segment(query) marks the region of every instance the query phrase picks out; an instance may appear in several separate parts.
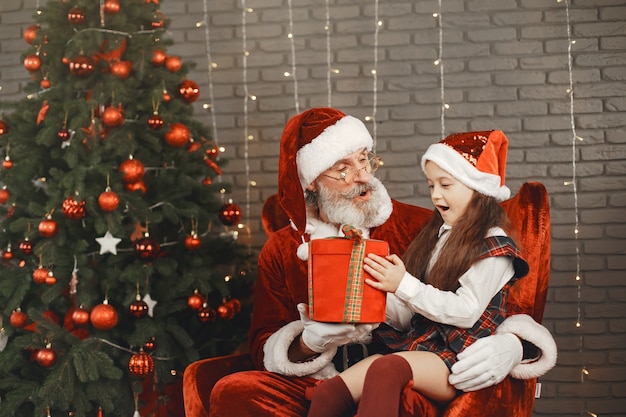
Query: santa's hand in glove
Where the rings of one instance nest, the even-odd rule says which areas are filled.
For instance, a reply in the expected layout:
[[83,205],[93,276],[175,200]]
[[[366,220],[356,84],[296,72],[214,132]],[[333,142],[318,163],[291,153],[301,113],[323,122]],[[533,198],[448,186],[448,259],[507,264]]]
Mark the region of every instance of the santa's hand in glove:
[[523,349],[520,341],[514,334],[498,334],[479,339],[457,355],[459,361],[452,366],[449,381],[455,388],[464,391],[475,391],[501,382],[522,359]]
[[353,343],[359,343],[367,340],[370,334],[379,324],[356,324],[326,323],[314,321],[309,318],[308,307],[306,303],[299,303],[297,306],[304,328],[301,338],[305,345],[313,351],[319,353],[331,348]]

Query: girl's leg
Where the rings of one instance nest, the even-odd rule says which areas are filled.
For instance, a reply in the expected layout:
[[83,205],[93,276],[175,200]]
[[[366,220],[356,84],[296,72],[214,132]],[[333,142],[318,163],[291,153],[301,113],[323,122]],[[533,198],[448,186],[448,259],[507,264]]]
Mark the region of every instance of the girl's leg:
[[445,402],[453,398],[456,394],[455,388],[449,385],[447,379],[449,372],[448,368],[438,356],[430,352],[399,352],[385,356],[375,361],[368,369],[364,383],[361,401],[359,403],[357,417],[398,417],[403,389],[411,380],[413,389],[438,402]]
[[307,417],[353,417],[356,410],[356,404],[361,395],[365,375],[369,366],[379,355],[373,355],[362,360],[335,377],[322,382],[315,388]]
[[437,402],[446,402],[454,398],[457,393],[455,388],[449,384],[448,379],[450,373],[448,368],[442,360],[435,354],[431,352],[421,351],[405,351],[393,353],[402,357],[411,365],[413,384],[412,389]]

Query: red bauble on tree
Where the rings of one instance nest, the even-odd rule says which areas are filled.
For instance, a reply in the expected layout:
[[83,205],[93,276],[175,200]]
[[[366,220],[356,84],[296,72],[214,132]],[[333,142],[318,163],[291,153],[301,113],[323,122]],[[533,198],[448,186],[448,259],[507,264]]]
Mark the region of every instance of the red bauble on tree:
[[49,270],[45,279],[45,284],[49,285],[53,285],[57,282],[56,278],[51,270]]
[[98,198],[98,204],[101,209],[106,212],[110,212],[115,210],[119,205],[120,201],[119,196],[108,187],[101,193]]
[[67,141],[70,137],[70,133],[68,129],[63,128],[57,132],[57,136],[59,140],[63,142]]
[[146,185],[144,181],[139,181],[131,183],[126,183],[124,188],[128,191],[132,192],[139,191],[142,195],[146,195],[147,189]]
[[149,310],[148,304],[140,298],[139,294],[138,294],[135,301],[132,302],[129,307],[129,311],[134,317],[139,318],[143,317],[147,315]]
[[38,71],[41,67],[42,63],[41,59],[38,54],[30,54],[25,57],[24,62],[24,66],[28,71],[32,73]]
[[126,79],[130,75],[132,68],[132,61],[115,61],[111,66],[111,73],[115,76],[120,79]]
[[46,280],[50,271],[46,268],[40,265],[40,266],[33,271],[32,276],[33,281],[38,284],[42,284],[46,283]]
[[56,221],[52,219],[49,214],[45,219],[40,222],[38,226],[39,235],[46,238],[51,238],[55,236],[57,232],[58,228]]
[[50,80],[46,77],[45,77],[41,80],[40,85],[40,87],[44,89],[46,89],[50,88],[51,84]]
[[69,69],[71,74],[78,78],[86,78],[90,76],[94,73],[95,69],[95,61],[90,57],[81,55],[74,58],[69,61]]
[[109,128],[113,128],[121,126],[124,122],[124,113],[121,104],[117,108],[112,106],[107,107],[102,114],[101,118],[102,122],[105,126]]
[[216,320],[217,316],[217,312],[205,303],[203,303],[203,305],[198,311],[198,316],[200,320],[201,321],[206,323],[207,322],[213,322]]
[[37,352],[35,356],[35,360],[40,366],[45,367],[51,367],[56,363],[57,357],[56,353],[51,347],[49,343],[45,348],[41,349]]
[[150,129],[155,130],[160,130],[164,125],[164,121],[162,117],[156,113],[153,114],[153,115],[149,117],[147,123]]
[[2,252],[2,259],[5,261],[9,261],[13,259],[13,253],[11,250],[10,245],[8,246],[6,250]]
[[10,318],[10,323],[13,327],[18,328],[19,328],[23,327],[26,323],[28,319],[27,315],[18,307],[18,308],[12,311]]
[[79,220],[85,217],[86,213],[85,208],[86,203],[84,200],[80,201],[76,201],[73,196],[68,196],[62,204],[62,212],[68,219],[73,220]]
[[143,348],[144,350],[148,352],[152,352],[156,347],[156,341],[154,337],[152,337],[144,343]]
[[178,92],[182,99],[187,102],[191,103],[197,100],[200,94],[200,90],[198,84],[191,80],[183,80],[181,84],[179,84],[178,88]]
[[181,147],[187,144],[190,137],[190,133],[188,129],[184,124],[180,123],[172,123],[168,132],[164,136],[165,140],[167,144],[173,147]]
[[154,49],[153,52],[151,63],[155,66],[160,66],[164,64],[167,57],[166,53],[163,50],[159,49]]
[[204,297],[203,297],[199,294],[197,289],[195,289],[193,294],[189,296],[187,302],[188,306],[194,310],[199,310],[203,307],[204,301]]
[[151,23],[152,28],[155,29],[161,28],[164,26],[165,20],[165,16],[162,12],[158,11],[156,11],[153,16],[153,19]]
[[10,192],[5,188],[1,188],[0,191],[0,204],[6,204],[8,201],[10,197]]
[[113,328],[117,324],[118,320],[118,314],[114,307],[108,304],[108,300],[105,299],[102,304],[97,305],[91,310],[90,317],[91,324],[97,329],[102,330],[109,330]]
[[145,237],[135,242],[135,252],[138,257],[143,260],[147,261],[151,261],[157,258],[160,252],[160,245],[153,239],[146,235]]
[[77,326],[84,326],[88,324],[90,319],[90,312],[81,306],[77,308],[72,312],[71,317],[72,322]]
[[193,251],[197,250],[201,247],[202,241],[197,235],[196,233],[191,234],[185,238],[185,246],[188,250]]
[[72,7],[68,12],[68,20],[70,24],[77,25],[82,24],[85,20],[85,14],[81,9],[77,7]]
[[120,9],[120,7],[119,0],[105,0],[105,2],[103,6],[103,11],[108,14],[115,14],[119,13]]
[[135,159],[131,156],[120,164],[119,171],[123,174],[122,180],[126,183],[135,183],[141,180],[145,173],[145,169],[143,164],[139,160]]
[[239,206],[229,201],[229,202],[221,206],[218,213],[218,216],[220,220],[224,225],[231,226],[240,222],[241,218],[241,211]]
[[0,120],[0,137],[8,132],[8,125],[2,120]]
[[27,255],[31,255],[33,250],[32,249],[32,244],[28,239],[27,237],[19,243],[19,249],[22,254]]
[[176,56],[168,56],[165,60],[165,67],[168,71],[173,72],[178,72],[182,67],[182,61],[180,57]]
[[132,355],[129,361],[129,370],[132,375],[141,377],[149,375],[154,371],[154,360],[151,355],[147,354],[142,349],[141,351]]
[[217,307],[217,313],[220,318],[227,320],[231,320],[235,315],[235,311],[233,305],[228,302],[224,302],[224,303]]
[[23,38],[27,43],[32,45],[37,35],[37,33],[40,28],[40,26],[36,24],[34,24],[25,28],[23,34]]

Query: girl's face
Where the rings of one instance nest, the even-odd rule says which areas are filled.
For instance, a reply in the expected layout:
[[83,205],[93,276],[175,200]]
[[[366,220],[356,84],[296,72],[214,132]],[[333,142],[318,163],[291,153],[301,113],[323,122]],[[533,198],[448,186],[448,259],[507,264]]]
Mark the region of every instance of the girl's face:
[[474,190],[468,187],[456,179],[446,171],[441,168],[435,163],[431,161],[427,161],[425,165],[426,178],[430,188],[431,200],[441,215],[445,223],[453,227],[465,212],[474,194]]

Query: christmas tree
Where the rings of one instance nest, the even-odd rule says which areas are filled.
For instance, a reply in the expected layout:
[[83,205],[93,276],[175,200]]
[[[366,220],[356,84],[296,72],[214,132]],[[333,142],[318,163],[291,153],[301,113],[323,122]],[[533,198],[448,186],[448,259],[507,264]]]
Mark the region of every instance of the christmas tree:
[[15,103],[1,103],[0,150],[4,156],[0,177],[0,402],[0,416],[133,416],[146,406],[141,394],[148,385],[157,390],[179,381],[185,366],[196,359],[230,353],[245,340],[249,314],[249,296],[253,274],[249,262],[250,254],[235,237],[241,214],[238,206],[227,199],[228,187],[221,182],[222,160],[207,128],[193,118],[193,103],[199,96],[198,84],[185,77],[192,66],[168,51],[174,43],[164,37],[169,22],[159,9],[159,0],[49,1],[35,13],[35,24],[24,29],[24,66],[33,79],[26,87],[27,96]]

